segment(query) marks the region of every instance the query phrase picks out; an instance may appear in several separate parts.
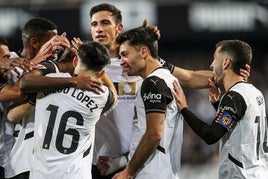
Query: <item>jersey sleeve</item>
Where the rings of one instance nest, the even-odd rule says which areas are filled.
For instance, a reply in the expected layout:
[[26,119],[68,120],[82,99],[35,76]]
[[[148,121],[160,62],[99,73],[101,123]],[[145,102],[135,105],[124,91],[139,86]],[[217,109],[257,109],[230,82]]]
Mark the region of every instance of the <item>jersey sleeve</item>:
[[102,114],[109,110],[112,106],[114,102],[114,95],[110,89],[109,92],[109,93],[107,101],[105,107],[103,109]]
[[247,107],[244,98],[238,93],[234,91],[228,91],[223,97],[219,105],[217,116],[215,120],[215,122],[219,124],[229,131],[229,130],[233,128],[235,123],[241,119],[244,115]]
[[39,70],[41,74],[42,75],[44,76],[50,73],[56,73],[57,71],[57,64],[52,61],[48,60],[49,61],[43,61],[40,63],[36,65],[35,65],[34,69]]
[[164,68],[167,68],[172,74],[175,68],[175,66],[174,65],[159,57],[158,60]]
[[173,98],[170,88],[167,86],[164,80],[156,76],[153,76],[146,78],[143,82],[141,89],[141,96],[143,100],[146,114],[149,113],[154,112],[161,113],[165,113],[166,107],[172,100]]

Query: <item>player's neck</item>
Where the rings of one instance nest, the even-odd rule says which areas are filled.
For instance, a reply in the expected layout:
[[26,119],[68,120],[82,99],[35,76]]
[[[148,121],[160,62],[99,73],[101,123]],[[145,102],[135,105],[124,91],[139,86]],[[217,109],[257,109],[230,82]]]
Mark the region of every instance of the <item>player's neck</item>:
[[75,74],[79,76],[85,76],[92,77],[96,77],[97,73],[93,71],[89,70],[79,70],[75,71]]
[[119,45],[118,44],[114,44],[109,47],[110,58],[118,58],[119,56]]
[[230,88],[234,85],[239,82],[245,82],[245,81],[242,76],[240,76],[232,72],[231,74],[226,74],[226,75],[224,79],[224,87],[225,91],[228,91],[229,89]]
[[142,71],[141,70],[140,76],[144,79],[156,69],[160,67],[161,67],[161,65],[158,60],[151,58],[150,58],[146,60],[146,65]]

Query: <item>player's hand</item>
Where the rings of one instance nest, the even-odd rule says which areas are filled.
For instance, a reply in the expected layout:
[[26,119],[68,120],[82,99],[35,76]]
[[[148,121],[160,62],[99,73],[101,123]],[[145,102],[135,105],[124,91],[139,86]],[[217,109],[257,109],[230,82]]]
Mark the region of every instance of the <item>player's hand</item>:
[[24,58],[20,58],[19,57],[15,58],[5,59],[1,60],[1,69],[12,70],[14,70],[18,75],[20,74],[17,68],[16,67],[22,68],[21,69],[25,72],[23,73],[27,73],[30,72],[33,68],[33,63],[31,63],[29,59]]
[[108,163],[107,163],[109,159],[109,157],[104,156],[100,156],[98,159],[97,164],[96,162],[96,166],[102,176],[108,175],[107,172],[110,167]]
[[83,43],[83,42],[80,38],[76,37],[75,37],[71,40],[71,44],[74,48],[78,49],[80,45],[81,46]]
[[48,43],[43,44],[36,56],[31,60],[34,64],[37,64],[41,62],[46,60],[49,57],[53,55],[53,47],[51,42],[46,42]]
[[79,89],[92,91],[98,94],[100,94],[104,92],[102,88],[101,87],[101,83],[97,78],[90,76],[77,76],[72,78],[72,83],[74,88],[78,88]]
[[176,104],[180,112],[183,108],[188,107],[186,98],[182,89],[178,81],[176,79],[173,83],[173,85],[174,89],[170,91],[172,92],[172,94],[176,101]]
[[212,104],[217,102],[217,100],[218,102],[221,94],[220,88],[216,87],[212,79],[210,79],[208,80],[209,90],[209,100]]
[[70,46],[70,41],[68,40],[66,36],[66,32],[65,32],[60,35],[56,35],[49,40],[48,43],[51,43],[53,48],[53,50],[52,48],[53,52],[55,51],[64,50],[66,48],[70,48],[71,44]]
[[[159,40],[161,36],[160,31],[156,25],[152,25],[154,26],[148,26],[148,28],[152,29],[156,35],[158,40]],[[147,19],[144,19],[144,20],[141,27],[147,27]]]
[[240,76],[242,76],[246,82],[247,81],[248,81],[249,76],[250,78],[250,73],[251,69],[249,65],[247,63],[245,68],[247,69],[240,69]]
[[124,170],[116,174],[111,178],[114,179],[133,179],[135,178],[127,173],[127,169],[124,169]]
[[60,35],[56,35],[53,37],[48,41],[44,44],[42,46],[37,54],[31,61],[35,64],[41,63],[40,62],[50,58],[51,59],[55,59],[57,56],[57,52],[62,51],[66,48],[70,48],[70,43],[66,36],[66,34],[65,32]]
[[99,157],[96,165],[102,176],[105,176],[110,174],[121,168],[125,167],[127,164],[127,160],[126,156],[122,155],[122,156],[115,158],[108,157],[104,156],[101,156]]

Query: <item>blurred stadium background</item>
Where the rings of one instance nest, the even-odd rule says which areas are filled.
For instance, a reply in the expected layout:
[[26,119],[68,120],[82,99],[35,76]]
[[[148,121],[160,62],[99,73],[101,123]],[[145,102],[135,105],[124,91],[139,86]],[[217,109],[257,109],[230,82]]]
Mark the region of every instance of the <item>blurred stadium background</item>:
[[[37,16],[48,18],[57,24],[59,33],[66,32],[69,39],[75,37],[79,37],[83,39],[90,39],[89,28],[89,11],[92,6],[98,3],[105,2],[113,4],[122,11],[123,17],[124,28],[127,29],[140,26],[146,17],[149,25],[158,25],[161,32],[161,38],[159,44],[159,52],[161,57],[174,64],[181,67],[194,70],[203,69],[209,69],[209,66],[212,61],[215,43],[221,40],[228,39],[238,39],[246,41],[252,45],[254,55],[249,82],[253,82],[262,92],[268,100],[268,54],[268,0],[246,0],[242,1],[232,0],[153,0],[109,0],[106,1],[72,0],[0,0],[0,34],[8,39],[11,50],[18,51],[21,47],[21,29],[24,24],[29,18]],[[213,179],[217,178],[217,170],[218,154],[217,144],[209,146],[204,143],[193,133],[185,123],[182,159],[182,179]],[[196,90],[185,89],[189,102],[190,108],[199,115],[201,119],[210,122],[214,118],[215,112],[208,102],[208,89]]]

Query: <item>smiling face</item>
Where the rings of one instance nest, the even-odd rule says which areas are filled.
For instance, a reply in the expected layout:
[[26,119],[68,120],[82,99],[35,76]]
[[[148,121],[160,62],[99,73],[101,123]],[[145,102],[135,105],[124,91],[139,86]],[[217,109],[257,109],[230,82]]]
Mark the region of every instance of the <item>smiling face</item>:
[[119,53],[121,58],[121,60],[120,64],[123,68],[126,73],[130,76],[140,75],[143,70],[145,66],[145,61],[140,53],[141,49],[137,49],[133,47],[128,45],[127,41],[126,41],[120,45]]
[[122,24],[116,24],[115,18],[110,11],[99,11],[92,15],[91,22],[90,32],[94,41],[96,41],[106,46],[106,47],[110,47],[112,45],[111,44],[115,43],[115,40],[117,36],[122,30]]
[[216,86],[220,86],[223,85],[223,80],[225,76],[223,68],[223,61],[225,57],[223,53],[220,52],[221,47],[217,47],[214,54],[214,58],[212,63],[211,63],[210,67],[213,71],[214,75],[214,82]]

